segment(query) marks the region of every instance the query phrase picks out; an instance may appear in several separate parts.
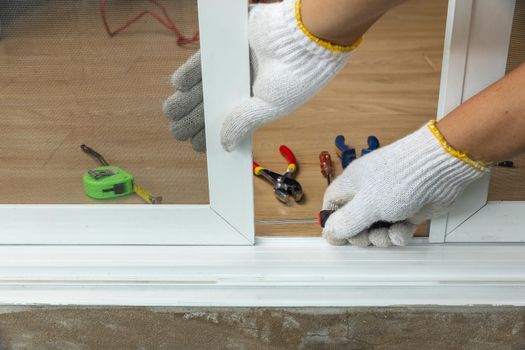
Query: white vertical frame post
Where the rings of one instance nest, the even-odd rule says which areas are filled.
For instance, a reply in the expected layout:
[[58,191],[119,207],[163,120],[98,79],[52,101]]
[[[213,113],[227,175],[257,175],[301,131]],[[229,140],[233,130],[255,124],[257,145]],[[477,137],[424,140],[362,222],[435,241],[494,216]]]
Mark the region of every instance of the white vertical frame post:
[[[449,112],[460,104],[503,76],[505,71],[515,4],[515,0],[492,1],[488,0],[450,0],[449,5],[440,92],[440,98],[438,106],[438,118],[442,118]],[[483,210],[487,205],[497,205],[487,203],[490,176],[486,176],[470,185],[452,207],[447,216],[438,219],[432,220],[429,241],[433,243],[439,243],[455,241],[470,241],[466,238],[459,238],[461,230],[478,230],[483,228],[473,226],[468,221],[478,214],[482,216],[492,212],[490,221],[495,224],[503,219],[503,217],[491,217],[497,212],[501,214],[501,207],[495,211],[490,208]],[[508,225],[506,230],[510,232],[506,235],[495,235],[489,240],[504,241],[514,234],[511,230],[512,225]],[[507,221],[517,219],[512,216],[519,211],[506,207],[509,211],[509,216],[505,216]],[[472,237],[474,242],[481,239]],[[498,225],[490,225],[491,229]],[[520,202],[514,205],[521,206]],[[455,236],[458,240],[451,238]]]
[[[206,132],[209,178],[210,203],[213,210],[219,215],[224,218],[252,243],[254,242],[253,187],[251,138],[246,139],[235,152],[225,152],[220,143],[220,131],[224,120],[235,105],[250,97],[250,75],[248,37],[248,0],[229,0],[225,1],[209,0],[198,0],[199,12],[200,35],[203,81],[204,109],[206,117]],[[248,211],[253,214],[247,216]]]
[[210,205],[204,205],[0,205],[0,244],[59,245],[105,244],[124,245],[249,245],[254,243],[254,225],[253,192],[251,168],[251,144],[248,139],[235,152],[227,153],[220,144],[220,128],[232,107],[250,96],[250,81],[248,35],[248,0],[198,0],[202,61],[204,100],[208,162],[208,172]]
[[[468,48],[473,0],[449,0],[446,27],[444,49],[438,106],[437,119],[441,119],[449,112],[462,103],[463,93],[463,87]],[[447,225],[448,215],[432,220],[430,225],[429,242],[434,243],[443,243],[445,240]]]

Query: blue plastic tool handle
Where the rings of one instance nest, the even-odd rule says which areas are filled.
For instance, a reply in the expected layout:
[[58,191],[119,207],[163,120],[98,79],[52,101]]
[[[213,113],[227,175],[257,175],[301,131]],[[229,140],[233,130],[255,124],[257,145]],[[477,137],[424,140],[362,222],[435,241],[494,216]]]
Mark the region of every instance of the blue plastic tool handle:
[[380,144],[378,138],[372,135],[367,138],[368,149],[362,149],[361,154],[362,156],[367,154],[379,148],[380,146]]
[[337,135],[335,139],[335,144],[336,146],[340,151],[342,153],[345,151],[349,149],[349,148],[345,143],[345,137],[342,135]]
[[356,152],[354,148],[350,148],[349,146],[345,144],[345,137],[342,135],[338,135],[335,139],[335,144],[338,150],[339,150],[338,155],[341,159],[341,162],[343,169],[347,167],[351,162],[357,158]]

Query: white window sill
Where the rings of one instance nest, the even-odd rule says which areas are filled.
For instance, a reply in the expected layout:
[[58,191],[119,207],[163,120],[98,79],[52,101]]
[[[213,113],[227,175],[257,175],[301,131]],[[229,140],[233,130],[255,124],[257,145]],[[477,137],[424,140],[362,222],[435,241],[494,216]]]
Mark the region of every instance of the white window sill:
[[408,247],[383,249],[374,248],[362,249],[348,246],[338,247],[329,246],[321,238],[259,238],[255,246],[234,247],[190,246],[0,246],[0,304],[34,304],[208,306],[380,306],[403,305],[465,305],[478,304],[501,305],[525,305],[525,244],[451,244],[441,245],[415,244]]

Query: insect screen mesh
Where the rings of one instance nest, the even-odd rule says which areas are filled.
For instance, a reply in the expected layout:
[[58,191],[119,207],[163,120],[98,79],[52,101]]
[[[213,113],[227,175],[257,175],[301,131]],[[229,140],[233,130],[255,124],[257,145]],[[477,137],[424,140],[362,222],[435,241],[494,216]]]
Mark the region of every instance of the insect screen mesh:
[[104,155],[108,162],[124,169],[134,175],[137,183],[154,194],[163,196],[165,203],[208,203],[206,156],[193,151],[189,142],[177,142],[169,133],[169,122],[162,112],[162,101],[174,92],[169,82],[170,74],[198,49],[198,43],[177,45],[177,35],[158,5],[163,6],[181,34],[191,39],[197,31],[197,0],[120,1],[108,0],[104,7],[109,30],[113,31],[146,9],[157,16],[163,23],[148,14],[112,38],[106,30],[101,12],[102,0],[21,0],[0,2],[1,35],[0,40],[0,203],[144,203],[135,195],[116,200],[98,201],[88,198],[83,191],[82,176],[88,169],[97,167],[96,162],[80,151],[80,145],[85,143]]

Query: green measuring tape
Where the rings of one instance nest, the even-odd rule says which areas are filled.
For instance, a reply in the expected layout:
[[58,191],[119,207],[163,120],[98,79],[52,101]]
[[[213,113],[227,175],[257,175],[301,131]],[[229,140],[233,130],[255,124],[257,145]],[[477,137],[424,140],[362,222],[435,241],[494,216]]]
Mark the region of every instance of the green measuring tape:
[[88,171],[83,177],[83,181],[85,193],[90,197],[97,199],[110,199],[129,195],[134,193],[133,186],[134,177],[129,173],[115,166],[102,166]]
[[116,166],[111,166],[98,152],[84,144],[80,146],[82,151],[96,160],[101,166],[90,170],[83,175],[83,180],[84,190],[87,196],[97,199],[109,199],[123,197],[135,193],[145,201],[150,204],[161,204],[163,197],[154,196],[149,192],[144,190],[142,187],[135,183],[133,175]]

